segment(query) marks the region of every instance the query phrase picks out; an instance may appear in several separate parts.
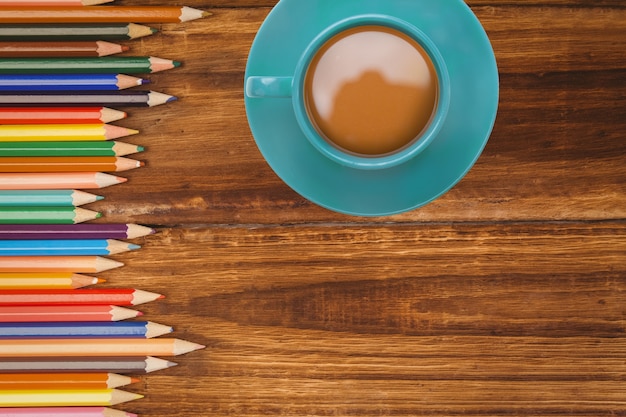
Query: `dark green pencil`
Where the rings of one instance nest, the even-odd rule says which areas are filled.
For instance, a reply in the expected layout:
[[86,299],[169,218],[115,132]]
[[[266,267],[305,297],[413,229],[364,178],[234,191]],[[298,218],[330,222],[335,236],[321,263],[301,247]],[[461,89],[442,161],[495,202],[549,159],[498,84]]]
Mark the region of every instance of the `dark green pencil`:
[[123,156],[143,151],[143,147],[122,142],[112,141],[27,141],[23,142],[0,142],[0,157],[23,157],[46,156]]

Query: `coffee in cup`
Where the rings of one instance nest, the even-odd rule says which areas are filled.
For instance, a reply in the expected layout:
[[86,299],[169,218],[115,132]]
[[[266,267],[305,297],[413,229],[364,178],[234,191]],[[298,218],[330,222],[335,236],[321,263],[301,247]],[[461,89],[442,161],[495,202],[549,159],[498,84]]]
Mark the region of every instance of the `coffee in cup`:
[[379,25],[365,25],[351,28],[336,34],[322,45],[311,60],[304,81],[304,98],[308,115],[319,134],[333,145],[346,152],[369,157],[389,154],[404,148],[419,138],[431,121],[436,108],[438,93],[437,75],[433,62],[423,47],[415,40],[406,34],[390,27]]

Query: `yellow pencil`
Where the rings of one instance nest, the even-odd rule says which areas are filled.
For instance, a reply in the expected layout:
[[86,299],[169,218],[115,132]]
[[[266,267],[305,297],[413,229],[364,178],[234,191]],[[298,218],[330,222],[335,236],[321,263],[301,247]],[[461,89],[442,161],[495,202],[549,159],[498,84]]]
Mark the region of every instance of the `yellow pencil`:
[[30,142],[39,141],[74,141],[107,140],[119,138],[140,133],[136,130],[108,124],[34,124],[32,125],[0,125],[0,141],[5,142],[17,142],[26,141]]
[[63,273],[18,273],[0,273],[0,290],[19,289],[75,289],[104,282],[104,280],[88,276],[69,272]]
[[62,406],[110,406],[138,399],[144,396],[137,394],[115,389],[81,390],[56,390],[0,390],[0,407],[39,407]]

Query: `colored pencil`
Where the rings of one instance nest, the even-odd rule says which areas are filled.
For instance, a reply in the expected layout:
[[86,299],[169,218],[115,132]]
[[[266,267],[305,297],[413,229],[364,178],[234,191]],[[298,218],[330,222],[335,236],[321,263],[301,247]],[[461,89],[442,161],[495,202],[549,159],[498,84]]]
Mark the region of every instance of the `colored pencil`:
[[0,238],[5,240],[14,239],[20,240],[27,239],[133,239],[146,236],[155,233],[154,229],[145,226],[134,224],[104,223],[84,223],[73,225],[0,225]]
[[149,373],[169,368],[177,365],[177,363],[154,357],[143,357],[119,356],[117,357],[83,357],[65,358],[59,357],[55,358],[51,357],[16,358],[0,358],[0,373],[31,372],[110,372],[122,374],[142,374]]
[[55,406],[110,406],[142,398],[142,395],[132,393],[116,389],[84,390],[72,389],[74,390],[0,390],[0,407],[32,407]]
[[172,332],[172,328],[158,323],[134,321],[126,322],[68,322],[64,323],[56,322],[22,323],[0,323],[0,339],[9,338],[129,338],[152,338],[164,335]]
[[[123,266],[123,263],[115,261],[111,259],[98,256],[26,256],[10,257],[0,257],[0,272],[64,272],[87,273],[96,273],[116,268]],[[0,293],[0,296],[5,296],[7,293]],[[84,304],[93,304],[85,300]]]
[[210,13],[188,7],[168,6],[94,6],[90,7],[73,6],[69,7],[34,7],[26,9],[22,7],[0,7],[0,23],[18,23],[22,24],[43,23],[116,23],[134,22],[139,23],[178,23],[201,18],[210,15]]
[[117,74],[109,73],[107,74],[10,74],[0,75],[0,91],[12,91],[16,92],[25,91],[117,91],[146,84],[150,81],[139,78],[122,74]]
[[0,141],[12,142],[15,141],[78,141],[101,140],[109,140],[134,135],[140,132],[136,130],[114,125],[98,123],[100,124],[40,124],[32,125],[28,124],[16,125],[0,125]]
[[116,388],[139,382],[138,378],[112,373],[60,373],[56,374],[40,373],[12,373],[4,374],[0,373],[0,389],[5,390],[70,389],[109,389]]
[[128,113],[121,111],[104,107],[69,107],[65,108],[57,107],[32,107],[28,108],[4,107],[0,107],[0,124],[18,125],[23,124],[100,124],[109,123],[126,118]]
[[77,207],[66,206],[52,207],[14,206],[8,207],[0,207],[0,224],[74,224],[92,220],[101,217],[101,213]]
[[143,162],[123,157],[106,157],[88,156],[86,157],[0,157],[0,172],[11,173],[24,172],[22,173],[43,172],[49,173],[54,172],[80,172],[91,171],[120,172],[138,168],[144,165]]
[[135,414],[104,407],[21,407],[19,408],[0,408],[0,417],[139,417]]
[[109,174],[97,172],[77,172],[75,173],[0,173],[0,190],[34,190],[39,189],[43,190],[58,189],[98,189],[126,182],[126,178],[114,176]]
[[104,256],[118,254],[139,249],[139,245],[111,239],[67,239],[65,240],[0,240],[0,256],[71,256],[94,255],[102,255]]
[[[79,206],[102,200],[102,196],[96,195],[78,190],[0,190],[0,206],[37,206],[41,207],[54,206]],[[112,143],[110,142],[102,142],[105,143]]]
[[114,56],[112,57],[81,57],[59,58],[0,58],[0,74],[66,74],[70,73],[81,74],[103,74],[107,73],[120,74],[155,73],[180,66],[180,62],[154,57]]
[[114,0],[0,0],[0,6],[19,7],[25,6],[32,7],[41,7],[54,6],[58,7],[77,6],[89,6],[112,2]]
[[33,42],[4,42],[0,41],[0,57],[42,58],[43,57],[96,57],[113,55],[127,51],[131,48],[127,46],[98,40],[99,41]]
[[110,41],[135,39],[151,35],[157,32],[157,29],[132,23],[126,23],[124,24],[43,24],[34,25],[30,24],[6,25],[0,25],[0,41],[85,41],[89,40],[96,41],[101,40]]
[[67,273],[0,273],[0,290],[7,290],[11,289],[18,290],[49,289],[76,289],[104,282],[104,280],[79,274]]
[[[154,301],[165,297],[163,295],[146,291],[127,288],[100,288],[98,289],[64,290],[7,290],[0,293],[0,306],[28,306],[75,305],[106,305],[129,306],[142,304]],[[0,270],[2,264],[6,258],[0,258]]]
[[[0,157],[10,156],[13,157],[23,157],[28,156],[32,157],[45,156],[62,156],[66,157],[70,156],[74,157],[79,156],[85,157],[90,156],[123,156],[144,151],[143,147],[122,142],[114,141],[53,141],[13,142],[0,142]],[[2,196],[0,192],[0,205]]]
[[118,306],[102,305],[63,305],[61,306],[37,306],[36,308],[32,306],[0,306],[0,322],[36,322],[45,321],[64,322],[87,321],[119,321],[134,318],[144,314],[140,312],[132,309]]
[[94,106],[117,107],[121,106],[144,107],[151,107],[167,103],[177,99],[173,96],[158,92],[139,90],[122,90],[118,92],[86,92],[82,91],[66,92],[41,92],[37,93],[27,92],[20,94],[8,92],[0,92],[0,106],[14,107],[69,106]]
[[32,338],[2,339],[0,346],[0,357],[64,357],[117,356],[176,356],[181,355],[204,348],[205,346],[180,339],[159,337],[150,339],[126,338],[96,338],[38,339]]

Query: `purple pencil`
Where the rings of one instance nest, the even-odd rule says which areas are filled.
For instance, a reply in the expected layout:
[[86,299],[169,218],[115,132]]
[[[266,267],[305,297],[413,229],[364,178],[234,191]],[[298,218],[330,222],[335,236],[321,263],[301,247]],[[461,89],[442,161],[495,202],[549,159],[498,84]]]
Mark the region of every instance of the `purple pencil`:
[[0,225],[0,240],[32,240],[55,239],[132,239],[145,236],[154,233],[154,230],[148,227],[135,224],[113,224],[83,223],[82,224],[68,225],[27,224],[23,225],[11,224]]

